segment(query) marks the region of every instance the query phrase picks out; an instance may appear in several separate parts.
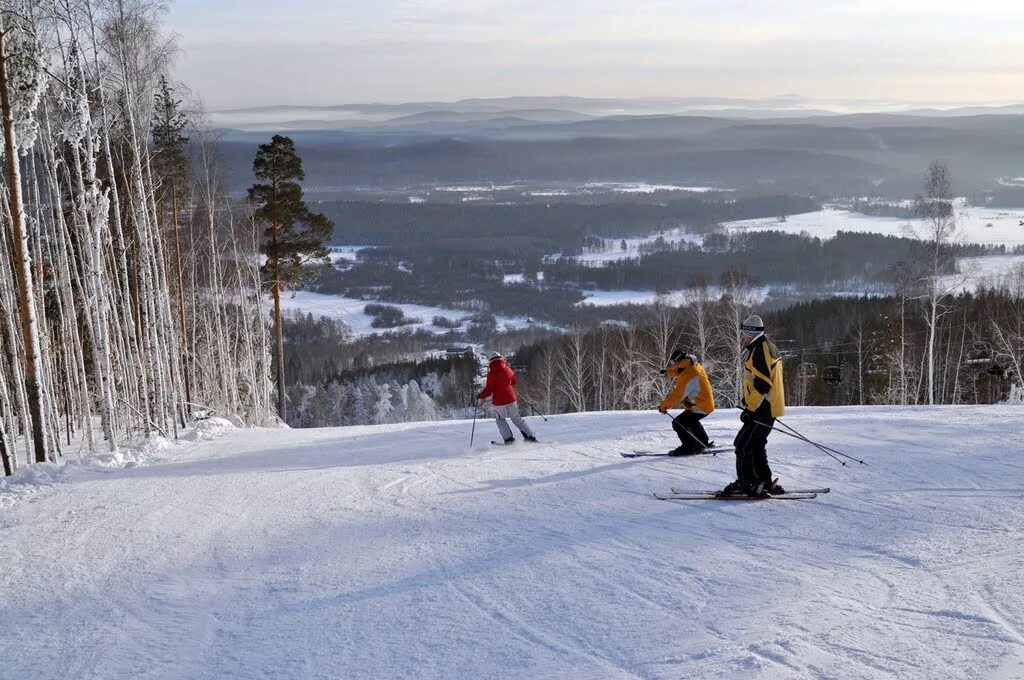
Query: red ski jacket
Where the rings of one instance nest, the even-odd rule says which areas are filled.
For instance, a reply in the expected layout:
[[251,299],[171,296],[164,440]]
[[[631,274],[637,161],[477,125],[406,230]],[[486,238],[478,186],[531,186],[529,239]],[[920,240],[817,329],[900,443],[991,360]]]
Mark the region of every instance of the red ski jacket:
[[503,359],[496,359],[490,362],[484,390],[478,395],[481,400],[493,395],[493,406],[503,406],[516,402],[517,398],[513,387],[517,384],[517,379],[513,370],[507,365]]

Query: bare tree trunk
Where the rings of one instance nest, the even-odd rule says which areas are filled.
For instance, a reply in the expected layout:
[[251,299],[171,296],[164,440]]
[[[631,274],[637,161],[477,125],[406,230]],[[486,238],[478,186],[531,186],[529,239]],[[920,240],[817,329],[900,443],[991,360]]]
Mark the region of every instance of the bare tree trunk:
[[0,408],[0,462],[2,462],[4,476],[9,476],[13,474],[14,470],[12,458],[8,450],[7,441],[7,434],[5,426],[3,411],[7,411],[4,403],[4,408]]
[[19,308],[25,352],[25,370],[26,390],[36,462],[46,462],[48,450],[47,431],[41,375],[41,365],[42,359],[33,294],[34,290],[31,257],[28,245],[28,236],[25,230],[20,170],[11,105],[8,90],[6,42],[6,30],[0,20],[0,106],[2,110],[8,190],[13,231],[14,260],[19,296]]
[[284,344],[281,308],[281,288],[279,280],[275,280],[273,286],[275,330],[276,348],[275,346],[278,401],[278,414],[282,422],[287,422],[287,412],[285,396]]
[[177,186],[173,183],[171,188],[172,202],[172,227],[174,239],[176,279],[178,291],[178,316],[181,350],[183,379],[186,401],[191,404],[193,399],[190,371],[189,348],[186,319],[185,300],[185,294],[178,214],[179,210],[178,205]]
[[857,317],[856,345],[857,353],[857,379],[858,401],[858,405],[864,405],[864,369],[863,367],[864,343],[863,318],[858,308]]

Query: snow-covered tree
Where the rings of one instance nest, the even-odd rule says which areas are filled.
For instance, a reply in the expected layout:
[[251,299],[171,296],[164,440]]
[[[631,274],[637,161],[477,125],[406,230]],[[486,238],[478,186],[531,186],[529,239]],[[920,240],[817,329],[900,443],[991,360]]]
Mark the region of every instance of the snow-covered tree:
[[374,392],[376,399],[373,409],[372,422],[376,424],[382,424],[391,422],[394,409],[392,390],[390,383],[385,383],[378,386]]
[[[231,413],[249,423],[268,424],[272,418],[267,335],[258,266],[258,231],[226,199],[226,185],[206,182],[209,192],[194,192],[195,183],[164,165],[172,146],[178,172],[186,142],[175,112],[154,127],[155,102],[171,103],[158,78],[168,70],[174,43],[159,28],[163,5],[142,0],[51,2],[5,0],[0,3],[0,90],[3,94],[4,172],[0,178],[0,225],[9,237],[0,240],[0,375],[12,378],[0,382],[0,455],[6,475],[25,462],[60,456],[62,444],[80,433],[87,446],[115,450],[119,443],[155,430],[172,437],[193,411]],[[204,216],[206,230],[200,236],[193,229],[196,213]],[[205,180],[214,175],[208,163],[200,172]],[[186,229],[172,227],[180,215]]]

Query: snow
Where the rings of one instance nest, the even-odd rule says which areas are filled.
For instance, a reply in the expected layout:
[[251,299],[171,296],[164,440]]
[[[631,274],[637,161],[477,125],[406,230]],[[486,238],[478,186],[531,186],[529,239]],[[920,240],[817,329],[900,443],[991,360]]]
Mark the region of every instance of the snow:
[[[864,233],[877,233],[895,236],[909,236],[908,226],[920,234],[926,233],[922,220],[891,217],[871,216],[844,210],[827,207],[820,211],[787,216],[786,222],[779,222],[777,218],[762,218],[722,223],[724,228],[734,230],[768,230],[794,234],[805,232],[812,236],[827,239],[832,238],[840,231]],[[960,199],[956,203],[960,241],[972,243],[1013,246],[1024,243],[1024,228],[1019,223],[1024,220],[1024,209],[1000,209],[970,206]]]
[[533,191],[525,192],[526,195],[537,197],[557,197],[574,195],[575,192],[570,192],[566,190],[542,190],[538,191]]
[[[867,459],[869,466],[841,467],[804,443],[773,433],[768,454],[784,486],[831,485],[833,492],[811,501],[723,502],[660,502],[648,495],[652,489],[718,487],[732,479],[732,456],[623,460],[617,450],[672,446],[667,420],[653,412],[583,414],[530,420],[545,444],[489,447],[493,423],[477,422],[477,446],[470,448],[467,421],[309,430],[225,430],[217,440],[176,444],[164,462],[104,472],[70,465],[33,495],[0,508],[0,630],[0,676],[14,678],[527,678],[1020,678],[1024,672],[1024,484],[1020,473],[1021,407],[983,407],[794,409],[786,420],[801,432]],[[728,442],[739,424],[730,409],[705,420],[714,439]]]
[[615,290],[587,290],[581,291],[585,299],[576,305],[606,306],[632,304],[641,305],[652,304],[659,297],[655,290],[641,290],[619,289]]
[[[730,230],[777,231],[793,234],[805,233],[824,239],[831,239],[840,231],[901,236],[924,235],[926,230],[921,220],[871,216],[839,209],[826,208],[820,211],[789,216],[786,222],[779,222],[776,218],[744,220],[724,223],[723,227]],[[1006,246],[1010,249],[1024,243],[1024,228],[1020,224],[1024,219],[1024,209],[997,209],[969,206],[961,198],[956,205],[958,224],[957,240],[963,242]],[[983,284],[1001,284],[1013,269],[1024,261],[1023,256],[1005,255],[987,256],[962,258],[958,259],[961,276],[950,277],[957,282],[956,289],[974,289]]]
[[684,186],[668,184],[651,184],[643,182],[591,182],[583,185],[582,189],[584,193],[592,192],[595,190],[622,193],[646,194],[662,191],[700,193],[719,191],[731,191],[731,189],[725,189],[709,186]]
[[434,188],[435,191],[457,193],[475,193],[499,191],[504,191],[514,188],[513,185],[499,185],[492,184],[488,185],[461,185],[439,186]]
[[[618,261],[630,258],[637,258],[641,256],[639,249],[640,245],[648,245],[654,243],[659,238],[663,238],[667,245],[685,242],[699,244],[703,243],[703,237],[688,231],[686,227],[681,226],[675,228],[664,230],[642,237],[616,238],[603,238],[603,250],[587,252],[574,257],[577,261],[588,266],[603,266],[609,262]],[[626,242],[626,251],[622,250],[622,241]]]
[[357,261],[359,252],[372,246],[346,245],[333,245],[329,247],[329,257],[332,263],[336,263],[340,261],[346,261],[353,262]]
[[975,291],[982,286],[990,288],[1008,288],[1015,291],[1019,286],[1019,281],[1024,281],[1022,274],[1024,270],[1024,255],[995,255],[963,258],[958,259],[959,274],[942,277],[944,285],[952,292]]
[[[432,322],[435,315],[463,321],[463,328],[468,326],[471,313],[462,310],[422,305],[357,299],[338,295],[324,294],[307,291],[297,291],[282,297],[282,307],[286,312],[297,311],[330,318],[341,321],[350,327],[355,336],[361,336],[399,331],[425,330],[432,333],[441,334],[447,333],[450,329],[437,327]],[[406,317],[420,319],[420,322],[390,329],[381,329],[372,327],[373,316],[365,314],[363,310],[367,304],[376,304],[398,307],[404,311]],[[531,323],[526,316],[497,316],[498,327],[523,328]]]
[[[686,304],[687,288],[659,295],[655,290],[643,289],[630,290],[626,289],[616,289],[614,290],[583,290],[584,299],[576,305],[608,306],[629,304],[642,305],[652,304],[658,300],[672,305],[681,305]],[[769,296],[770,291],[779,288],[762,286],[754,288],[751,292],[751,302],[761,302]],[[709,293],[714,298],[719,298],[722,294],[722,289],[718,286],[708,286]]]

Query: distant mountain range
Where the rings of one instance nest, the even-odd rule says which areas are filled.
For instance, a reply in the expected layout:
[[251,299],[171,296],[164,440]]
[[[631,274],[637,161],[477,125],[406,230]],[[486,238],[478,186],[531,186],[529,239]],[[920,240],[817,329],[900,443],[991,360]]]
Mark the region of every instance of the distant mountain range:
[[490,99],[468,99],[451,102],[418,102],[394,104],[349,104],[330,106],[297,106],[287,105],[218,110],[209,114],[216,127],[250,131],[289,130],[387,131],[404,130],[412,132],[443,133],[455,131],[484,132],[537,123],[567,123],[599,118],[666,116],[701,116],[718,118],[771,120],[816,117],[833,117],[854,114],[893,114],[900,116],[939,118],[982,115],[1024,115],[1024,104],[984,106],[921,105],[865,100],[814,100],[791,96],[759,100],[710,97],[629,99],[563,97],[517,97]]
[[327,197],[385,190],[407,199],[406,191],[447,184],[529,184],[534,191],[576,182],[637,182],[724,187],[752,193],[792,193],[820,196],[882,195],[905,199],[920,190],[921,175],[931,160],[940,159],[950,164],[958,192],[977,192],[997,188],[999,178],[1024,176],[1024,105],[910,108],[875,102],[875,111],[842,112],[855,107],[851,102],[813,102],[793,97],[760,101],[705,98],[632,100],[531,97],[400,104],[377,104],[318,107],[277,106],[214,112],[211,121],[220,128],[235,187],[239,192],[248,182],[255,147],[279,130],[293,137],[305,162],[308,190]]

